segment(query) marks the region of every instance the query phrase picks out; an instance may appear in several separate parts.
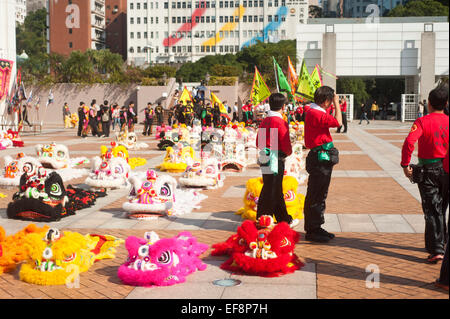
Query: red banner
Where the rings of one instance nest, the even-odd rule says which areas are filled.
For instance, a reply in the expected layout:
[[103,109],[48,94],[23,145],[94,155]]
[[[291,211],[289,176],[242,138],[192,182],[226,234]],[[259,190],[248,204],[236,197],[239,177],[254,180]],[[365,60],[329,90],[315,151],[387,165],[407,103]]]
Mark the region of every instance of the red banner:
[[14,61],[0,59],[0,101],[8,95],[8,92],[10,81],[13,65]]

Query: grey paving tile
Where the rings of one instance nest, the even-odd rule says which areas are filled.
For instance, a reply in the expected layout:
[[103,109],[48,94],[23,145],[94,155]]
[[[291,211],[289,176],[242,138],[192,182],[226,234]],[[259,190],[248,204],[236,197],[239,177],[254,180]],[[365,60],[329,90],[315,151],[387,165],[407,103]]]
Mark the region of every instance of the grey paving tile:
[[125,299],[220,299],[225,289],[224,287],[220,287],[208,282],[190,282],[189,277],[187,282],[167,287],[136,287]]
[[342,232],[377,232],[377,230],[369,215],[365,214],[338,214],[338,217]]
[[230,186],[222,195],[223,198],[242,198],[245,191],[245,185],[244,187],[238,186]]
[[241,223],[231,221],[217,220],[206,220],[205,223],[201,225],[201,229],[208,230],[214,230],[214,229],[218,230],[231,231],[235,232],[240,224]]
[[139,220],[133,227],[132,225],[132,229],[141,229],[147,231],[160,229],[164,229],[175,219],[171,219],[164,217],[160,217],[154,220]]
[[314,285],[289,285],[281,284],[277,285],[273,284],[268,285],[266,284],[243,284],[233,287],[227,287],[222,296],[223,299],[256,299],[260,300],[269,299],[317,299],[316,286]]
[[403,217],[414,230],[417,233],[424,233],[425,227],[425,220],[423,215],[421,214],[402,214]]
[[324,215],[325,221],[325,225],[324,223],[323,228],[330,232],[341,232],[342,230],[340,224],[339,219],[337,214],[331,214],[327,213]]
[[140,221],[126,218],[119,218],[115,217],[108,220],[102,224],[98,226],[98,228],[105,229],[128,229],[132,228],[135,224],[139,222]]
[[385,214],[370,214],[370,218],[371,217],[376,227],[379,232],[402,233],[414,233],[414,230],[404,218],[400,215],[395,214],[395,215],[389,214],[391,215]]

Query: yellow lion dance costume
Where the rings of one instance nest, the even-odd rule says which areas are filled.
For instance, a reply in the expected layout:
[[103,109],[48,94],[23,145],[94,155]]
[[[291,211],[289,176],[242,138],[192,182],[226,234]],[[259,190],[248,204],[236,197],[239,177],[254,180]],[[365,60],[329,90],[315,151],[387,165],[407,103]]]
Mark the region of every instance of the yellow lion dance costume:
[[50,228],[47,232],[35,233],[28,235],[25,239],[23,244],[28,253],[28,261],[22,265],[19,275],[21,280],[29,283],[41,285],[58,285],[69,284],[72,278],[76,277],[81,273],[85,272],[92,266],[94,262],[103,259],[114,258],[116,252],[115,248],[125,241],[108,235],[89,234],[84,236],[79,233],[67,231],[61,233],[57,228]]
[[[291,215],[293,219],[303,219],[303,211],[305,196],[297,192],[298,186],[299,185],[296,179],[291,176],[284,176],[282,186],[287,210],[289,215]],[[263,181],[262,176],[258,178],[253,178],[248,180],[246,184],[246,190],[243,201],[244,201],[244,207],[240,208],[236,213],[244,219],[256,221],[257,211],[257,204],[263,185]]]
[[177,148],[167,147],[165,157],[162,164],[158,165],[156,168],[162,171],[165,171],[173,173],[181,173],[185,171],[188,166],[193,164],[196,160],[195,156],[195,152],[193,148],[189,146],[181,147]]
[[14,235],[6,236],[4,229],[0,226],[0,275],[5,272],[9,272],[14,270],[19,263],[27,259],[27,252],[23,244],[24,239],[28,234],[35,233],[43,232],[47,231],[48,227],[46,226],[40,228],[33,224],[30,224]]
[[114,157],[121,157],[125,159],[132,169],[134,169],[139,166],[142,166],[146,164],[146,158],[136,157],[131,158],[126,147],[122,145],[118,145],[114,142],[112,142],[111,145],[111,149],[108,149],[108,147],[102,144],[100,148],[101,152],[101,158],[102,158],[107,155],[106,154],[110,152]]

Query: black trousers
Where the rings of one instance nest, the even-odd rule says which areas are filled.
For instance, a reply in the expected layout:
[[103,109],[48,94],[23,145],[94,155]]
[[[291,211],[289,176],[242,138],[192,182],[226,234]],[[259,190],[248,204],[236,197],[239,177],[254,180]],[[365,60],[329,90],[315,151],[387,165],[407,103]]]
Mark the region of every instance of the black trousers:
[[341,133],[340,132],[343,126],[344,128],[343,134],[344,133],[348,132],[347,131],[347,117],[345,112],[343,112],[342,115],[342,119],[343,125],[338,128],[337,133]]
[[328,161],[324,162],[319,162],[318,157],[318,152],[316,151],[310,150],[306,159],[306,169],[309,175],[304,206],[304,226],[305,232],[310,233],[315,231],[321,227],[325,222],[324,217],[324,213],[326,209],[326,200],[331,179],[332,171],[334,165]]
[[424,179],[418,186],[422,202],[422,208],[424,213],[425,223],[425,248],[429,254],[444,254],[445,250],[445,245],[447,238],[447,226],[445,222],[445,215],[448,204],[449,185],[448,176],[443,169],[442,162],[425,166]]
[[102,120],[102,129],[103,135],[106,135],[104,136],[109,137],[110,131],[110,127],[111,123],[110,121],[104,122]]
[[153,119],[149,119],[144,122],[144,131],[143,133],[148,136],[152,134],[152,129]]
[[80,118],[78,123],[78,127],[77,136],[81,136],[83,127],[83,120],[84,119]]
[[277,223],[284,221],[284,222],[291,223],[292,217],[288,214],[284,198],[282,187],[284,172],[285,165],[284,160],[278,159],[278,175],[270,174],[262,174],[263,182],[263,187],[260,194],[258,201],[257,212],[257,219],[263,215],[275,216]]
[[91,131],[93,136],[98,136],[98,124],[96,120],[92,119],[90,119],[89,122],[90,128],[91,126]]
[[236,112],[233,112],[233,116],[232,121],[234,122],[238,120],[238,116]]

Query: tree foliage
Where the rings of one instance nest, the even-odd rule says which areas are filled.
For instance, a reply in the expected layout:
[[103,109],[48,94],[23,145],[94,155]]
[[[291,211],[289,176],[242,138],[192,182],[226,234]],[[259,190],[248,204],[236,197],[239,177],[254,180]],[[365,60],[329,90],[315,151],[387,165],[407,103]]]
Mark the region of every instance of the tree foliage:
[[[399,5],[388,12],[388,17],[399,17],[422,16],[448,16],[449,14],[448,0],[447,1],[425,0],[412,0],[403,5]],[[447,2],[447,5],[442,4]]]

